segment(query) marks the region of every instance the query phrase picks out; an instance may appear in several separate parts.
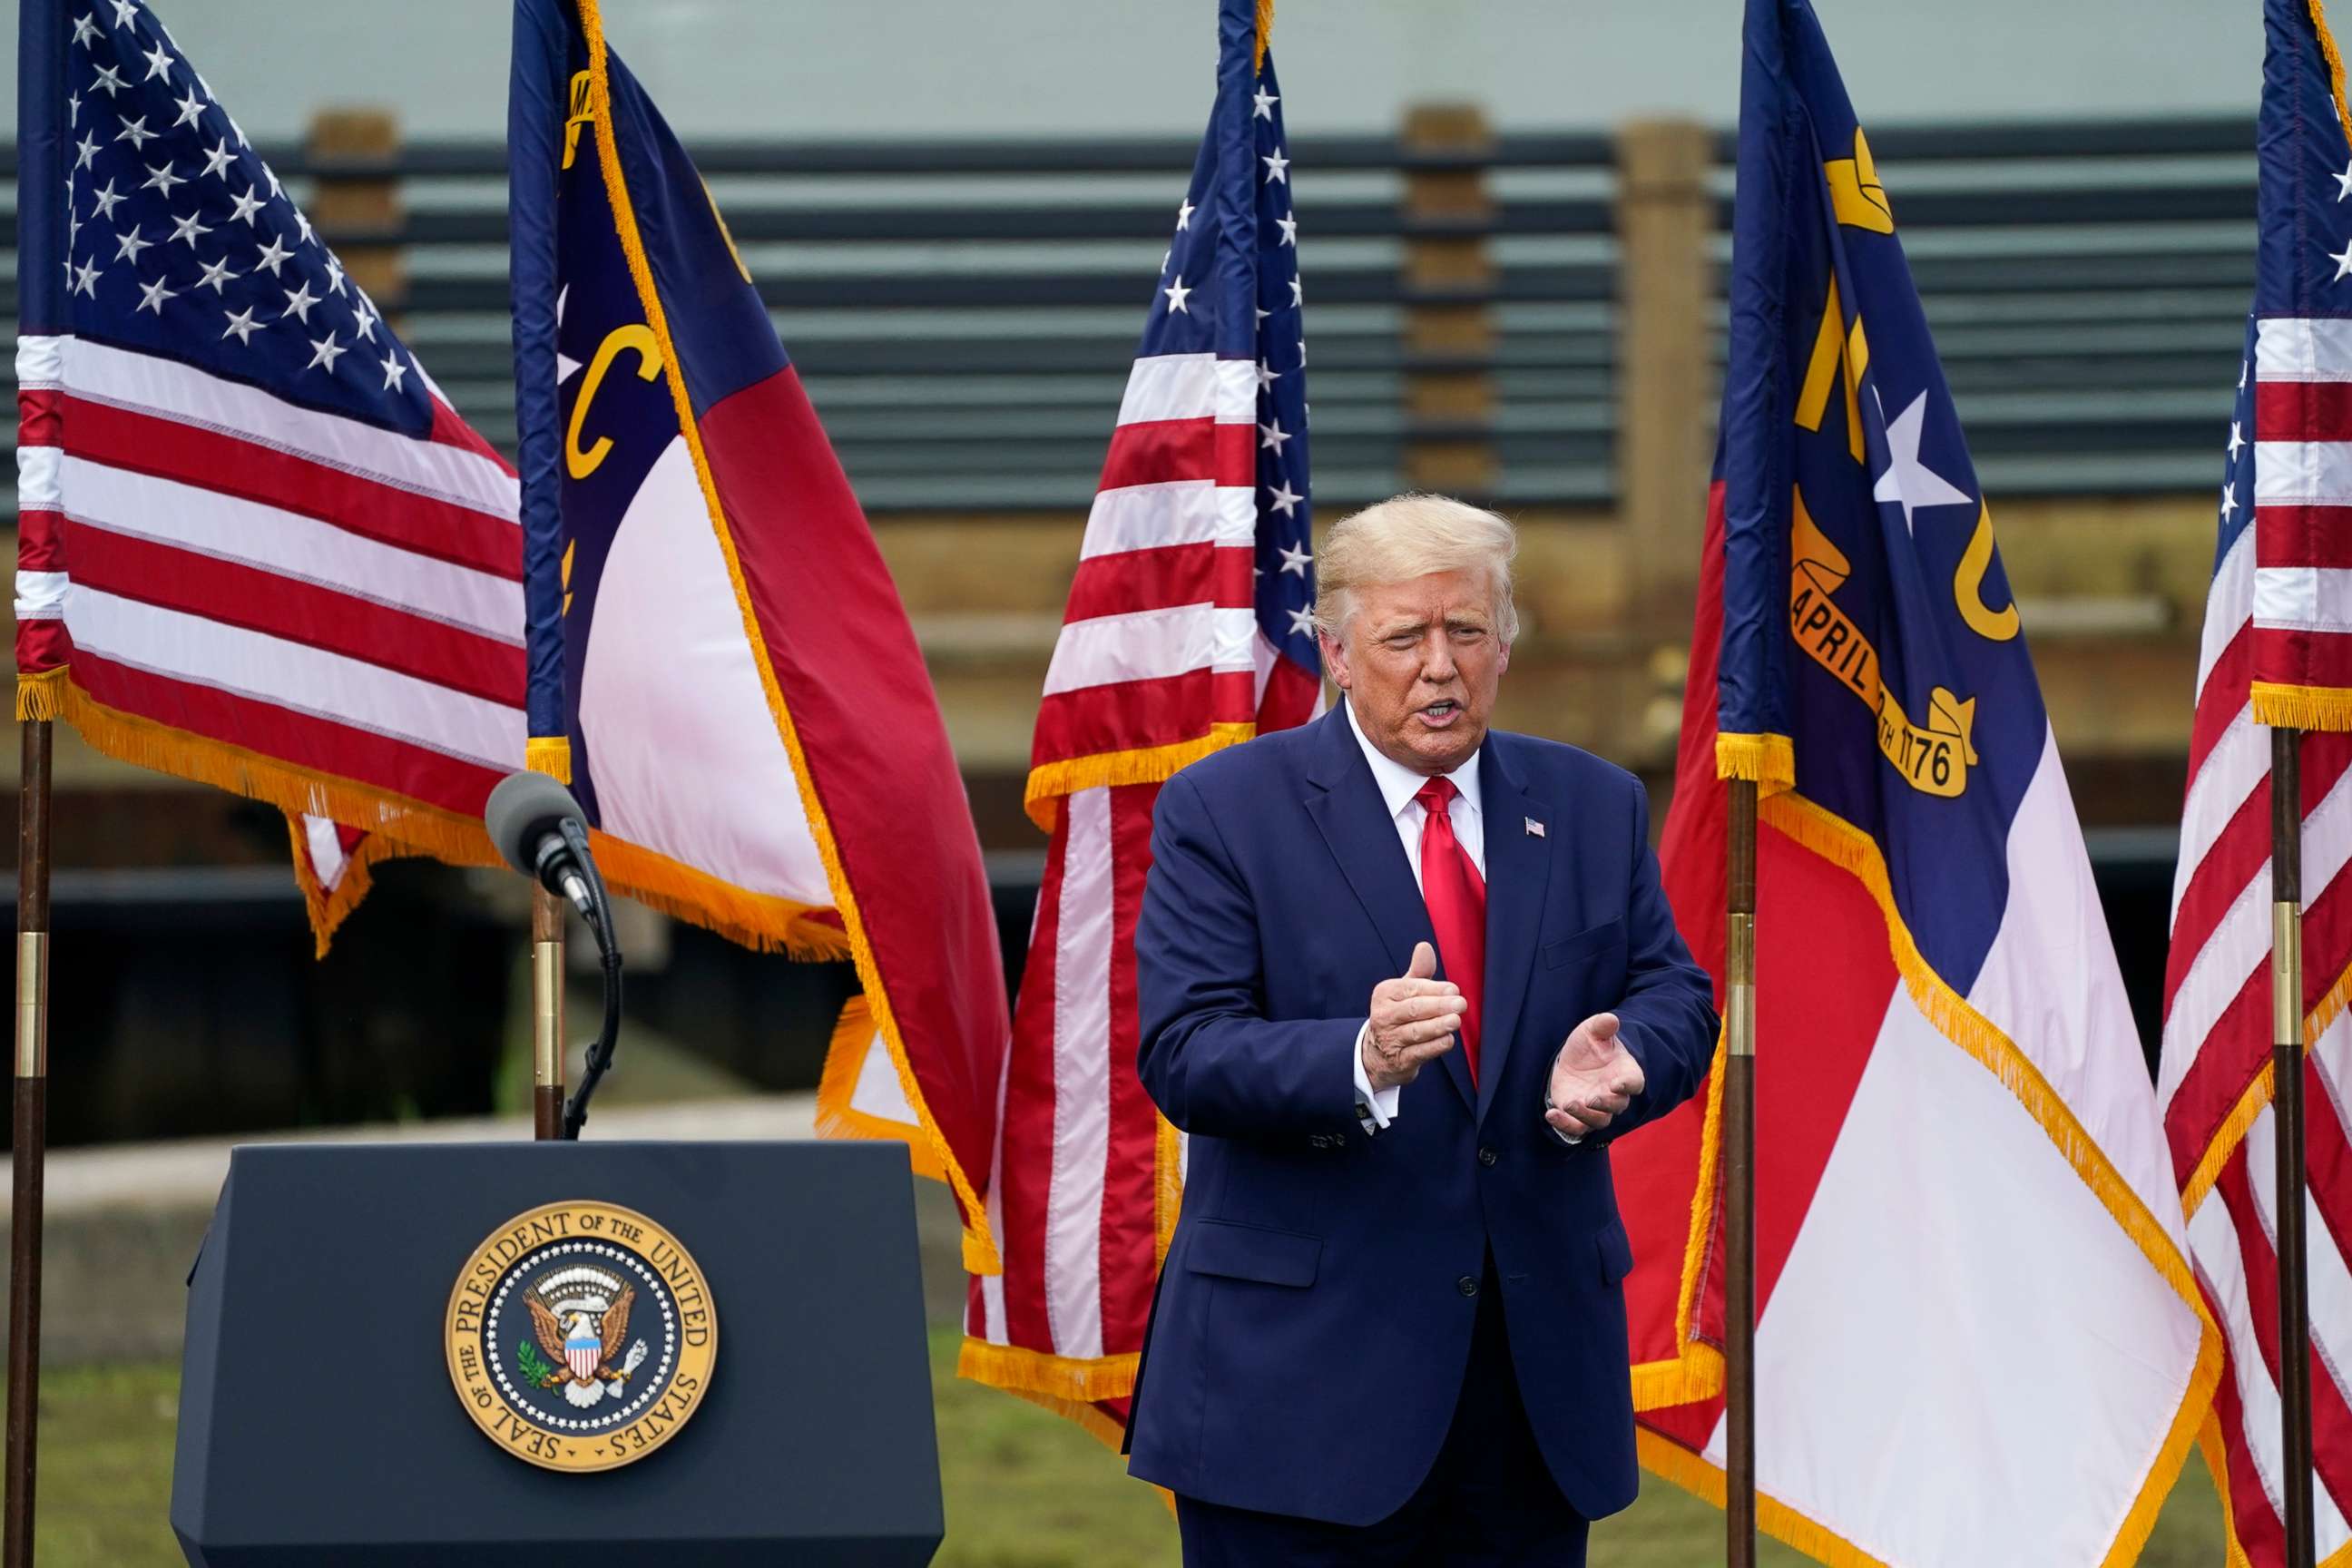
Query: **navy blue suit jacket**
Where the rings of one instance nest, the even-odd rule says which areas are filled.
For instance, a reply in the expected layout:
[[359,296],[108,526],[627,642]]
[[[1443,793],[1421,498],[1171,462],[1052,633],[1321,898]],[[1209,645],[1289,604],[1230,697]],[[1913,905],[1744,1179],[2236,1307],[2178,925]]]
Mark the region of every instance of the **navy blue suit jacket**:
[[[1397,1121],[1370,1136],[1355,1114],[1354,1053],[1374,985],[1399,974],[1432,928],[1397,832],[1344,712],[1318,722],[1217,752],[1171,777],[1158,797],[1151,868],[1137,931],[1142,1081],[1165,1117],[1191,1135],[1187,1186],[1154,1306],[1129,1427],[1132,1474],[1212,1503],[1358,1525],[1376,1522],[1409,1500],[1440,1452],[1464,1378],[1486,1258],[1492,1255],[1522,1398],[1545,1460],[1570,1503],[1590,1519],[1630,1504],[1637,1482],[1622,1281],[1633,1259],[1614,1201],[1606,1142],[1688,1098],[1705,1073],[1717,1035],[1709,982],[1675,931],[1648,842],[1646,795],[1633,776],[1571,746],[1490,731],[1479,758],[1488,908],[1481,1073],[1475,1089],[1457,1047],[1405,1089]],[[1553,1058],[1579,1021],[1614,1011],[1647,1087],[1605,1136],[1568,1147],[1541,1119]]]

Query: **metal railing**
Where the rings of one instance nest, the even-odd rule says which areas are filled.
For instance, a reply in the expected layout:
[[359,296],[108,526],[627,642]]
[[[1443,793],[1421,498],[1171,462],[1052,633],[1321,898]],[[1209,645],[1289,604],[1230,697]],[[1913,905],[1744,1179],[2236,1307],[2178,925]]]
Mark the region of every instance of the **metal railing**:
[[[692,147],[859,492],[873,511],[987,513],[1085,506],[1195,148],[1177,140],[1047,142],[974,140],[922,143],[704,142]],[[2197,121],[1888,129],[1873,143],[1985,484],[1997,493],[2110,493],[2202,488],[2215,479],[2253,269],[2253,165],[2246,121]],[[1617,345],[1645,280],[1620,247],[1620,138],[1539,133],[1433,149],[1406,136],[1302,140],[1294,148],[1309,335],[1318,500],[1344,507],[1421,480],[1416,448],[1441,444],[1485,454],[1488,498],[1518,508],[1608,505],[1617,497],[1623,376]],[[489,142],[422,142],[388,159],[323,160],[286,149],[274,161],[299,200],[330,181],[394,181],[397,217],[362,233],[321,226],[326,240],[398,248],[404,285],[380,301],[457,406],[495,443],[512,450],[503,147]],[[1716,311],[1692,352],[1719,355],[1732,148],[1718,136],[1712,177]],[[1451,306],[1481,310],[1493,330],[1476,346],[1431,345],[1412,321]],[[1418,175],[1475,176],[1486,196],[1474,210],[1431,208],[1412,196]],[[1466,241],[1483,261],[1468,277],[1432,280],[1412,263],[1415,246]],[[1411,393],[1416,377],[1479,377],[1473,404],[1430,412]],[[1711,399],[1686,414],[1711,422]]]

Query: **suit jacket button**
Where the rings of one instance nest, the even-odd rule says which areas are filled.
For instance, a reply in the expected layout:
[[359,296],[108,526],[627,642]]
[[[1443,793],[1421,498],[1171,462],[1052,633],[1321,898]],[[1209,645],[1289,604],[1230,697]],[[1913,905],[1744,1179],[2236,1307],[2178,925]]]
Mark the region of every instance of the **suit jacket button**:
[[1457,1290],[1465,1297],[1474,1297],[1478,1293],[1479,1284],[1475,1277],[1465,1275],[1457,1279]]
[[1479,1148],[1476,1157],[1482,1165],[1491,1167],[1496,1164],[1499,1157],[1496,1149],[1490,1146]]

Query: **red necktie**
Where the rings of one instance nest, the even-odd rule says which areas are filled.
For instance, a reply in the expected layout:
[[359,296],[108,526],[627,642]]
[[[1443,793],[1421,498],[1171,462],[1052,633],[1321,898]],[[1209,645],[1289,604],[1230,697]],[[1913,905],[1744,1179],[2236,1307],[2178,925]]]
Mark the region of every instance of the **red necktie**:
[[1465,1062],[1474,1085],[1477,1080],[1483,1003],[1486,890],[1477,868],[1454,835],[1448,807],[1459,791],[1450,780],[1440,777],[1424,784],[1413,798],[1425,809],[1420,845],[1422,889],[1446,977],[1458,986],[1467,1005],[1459,1034]]

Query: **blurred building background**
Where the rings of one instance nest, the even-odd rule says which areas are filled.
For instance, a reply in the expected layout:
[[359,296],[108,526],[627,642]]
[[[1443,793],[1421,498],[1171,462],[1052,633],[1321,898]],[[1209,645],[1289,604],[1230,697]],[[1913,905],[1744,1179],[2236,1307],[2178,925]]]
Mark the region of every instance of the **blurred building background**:
[[[1671,764],[1717,390],[1738,48],[1738,0],[1282,0],[1276,23],[1307,297],[1318,517],[1411,486],[1492,502],[1524,525],[1523,620],[1500,721],[1591,746],[1663,783]],[[921,639],[970,786],[1015,970],[1043,842],[1018,811],[1031,723],[1106,437],[1211,92],[1212,5],[868,0],[856,6],[786,6],[745,0],[607,0],[611,35],[696,153],[867,508]],[[1968,6],[1823,4],[1927,303],[2085,820],[2149,1047],[2213,512],[2252,276],[2258,20],[2199,0],[1980,0]],[[524,942],[519,882],[429,867],[390,868],[327,962],[313,965],[276,814],[93,756],[59,729],[53,1134],[65,1142],[490,1110],[510,1101]],[[506,9],[474,0],[286,7],[252,0],[185,0],[166,11],[182,44],[462,412],[511,452],[505,275]],[[737,1082],[811,1085],[846,973],[790,965],[647,919],[632,945],[632,1017]]]

